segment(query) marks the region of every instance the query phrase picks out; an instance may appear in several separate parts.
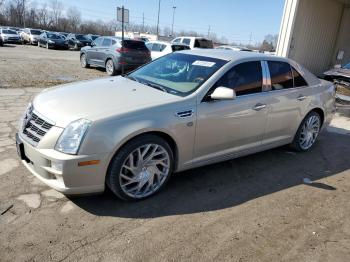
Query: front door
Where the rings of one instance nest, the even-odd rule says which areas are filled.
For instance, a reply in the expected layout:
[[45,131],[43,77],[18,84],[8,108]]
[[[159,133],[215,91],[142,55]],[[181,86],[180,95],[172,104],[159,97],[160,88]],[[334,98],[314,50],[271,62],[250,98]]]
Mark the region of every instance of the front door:
[[260,61],[252,61],[239,64],[230,69],[214,86],[211,91],[220,86],[231,88],[235,90],[237,98],[233,100],[220,101],[204,100],[198,105],[197,112],[197,120],[194,165],[205,162],[209,162],[227,158],[235,154],[246,150],[255,149],[260,146],[264,133],[267,117],[267,106],[264,95],[262,92],[262,67]]

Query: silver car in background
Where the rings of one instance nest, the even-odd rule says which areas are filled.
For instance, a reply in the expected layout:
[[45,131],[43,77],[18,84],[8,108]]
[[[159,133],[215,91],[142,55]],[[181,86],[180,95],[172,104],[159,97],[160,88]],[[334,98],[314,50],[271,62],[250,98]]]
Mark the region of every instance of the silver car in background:
[[145,199],[163,188],[172,173],[227,160],[284,145],[290,144],[298,151],[307,151],[313,146],[322,128],[329,123],[334,112],[334,87],[332,83],[319,79],[291,60],[249,52],[235,52],[223,50],[207,50],[200,49],[176,52],[160,58],[134,71],[128,75],[69,84],[45,90],[35,98],[26,111],[16,140],[18,151],[24,165],[37,177],[48,185],[66,194],[77,194],[103,192],[106,184],[118,197],[127,200]]
[[100,37],[93,41],[91,47],[83,47],[80,52],[80,57],[81,67],[86,68],[92,66],[100,67],[105,68],[108,75],[112,76],[116,74],[121,71],[122,66],[127,70],[134,69],[142,65],[151,61],[151,56],[150,52],[143,41],[135,40],[125,39],[123,44],[121,39],[117,37],[110,37],[106,36],[104,37]]

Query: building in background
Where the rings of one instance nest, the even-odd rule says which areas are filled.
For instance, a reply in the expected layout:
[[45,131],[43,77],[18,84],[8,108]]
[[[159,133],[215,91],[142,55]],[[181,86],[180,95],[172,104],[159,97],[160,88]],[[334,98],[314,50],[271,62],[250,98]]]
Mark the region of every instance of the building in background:
[[350,0],[286,0],[281,25],[278,43],[276,53],[280,56],[288,57],[302,64],[316,75],[320,75],[325,71],[330,68],[340,64],[344,64],[350,61]]

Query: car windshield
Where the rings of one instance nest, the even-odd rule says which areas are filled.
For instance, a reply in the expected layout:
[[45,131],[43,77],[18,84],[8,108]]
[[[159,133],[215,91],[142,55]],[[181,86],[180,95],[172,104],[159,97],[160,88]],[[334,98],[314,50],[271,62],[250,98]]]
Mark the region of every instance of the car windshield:
[[47,37],[50,39],[63,39],[63,37],[57,34],[49,33],[48,32]]
[[350,69],[350,63],[349,63],[344,66],[342,67],[345,69]]
[[99,36],[95,35],[92,35],[91,38],[93,41],[97,39]]
[[1,31],[3,32],[1,33],[8,34],[12,34],[16,35],[17,33],[15,31],[7,29],[5,29]]
[[225,64],[227,63],[227,61],[208,57],[179,53],[172,53],[156,60],[129,74],[127,77],[131,79],[158,89],[180,96],[186,96],[192,93],[212,75]]
[[76,35],[76,37],[74,37],[78,40],[89,40],[83,35]]
[[40,35],[42,32],[43,31],[37,30],[30,30],[31,34],[34,35]]

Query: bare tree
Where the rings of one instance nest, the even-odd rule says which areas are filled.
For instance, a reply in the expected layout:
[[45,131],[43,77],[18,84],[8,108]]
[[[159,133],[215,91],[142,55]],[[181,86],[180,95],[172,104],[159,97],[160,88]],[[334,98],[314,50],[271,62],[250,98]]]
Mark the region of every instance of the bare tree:
[[59,26],[59,21],[61,17],[62,19],[63,3],[57,0],[51,0],[50,4],[51,14],[51,18],[53,22],[53,26],[54,28],[58,28]]
[[75,7],[71,7],[67,9],[66,16],[67,20],[70,25],[72,31],[75,32],[77,31],[80,25],[81,21],[81,14],[79,10]]

